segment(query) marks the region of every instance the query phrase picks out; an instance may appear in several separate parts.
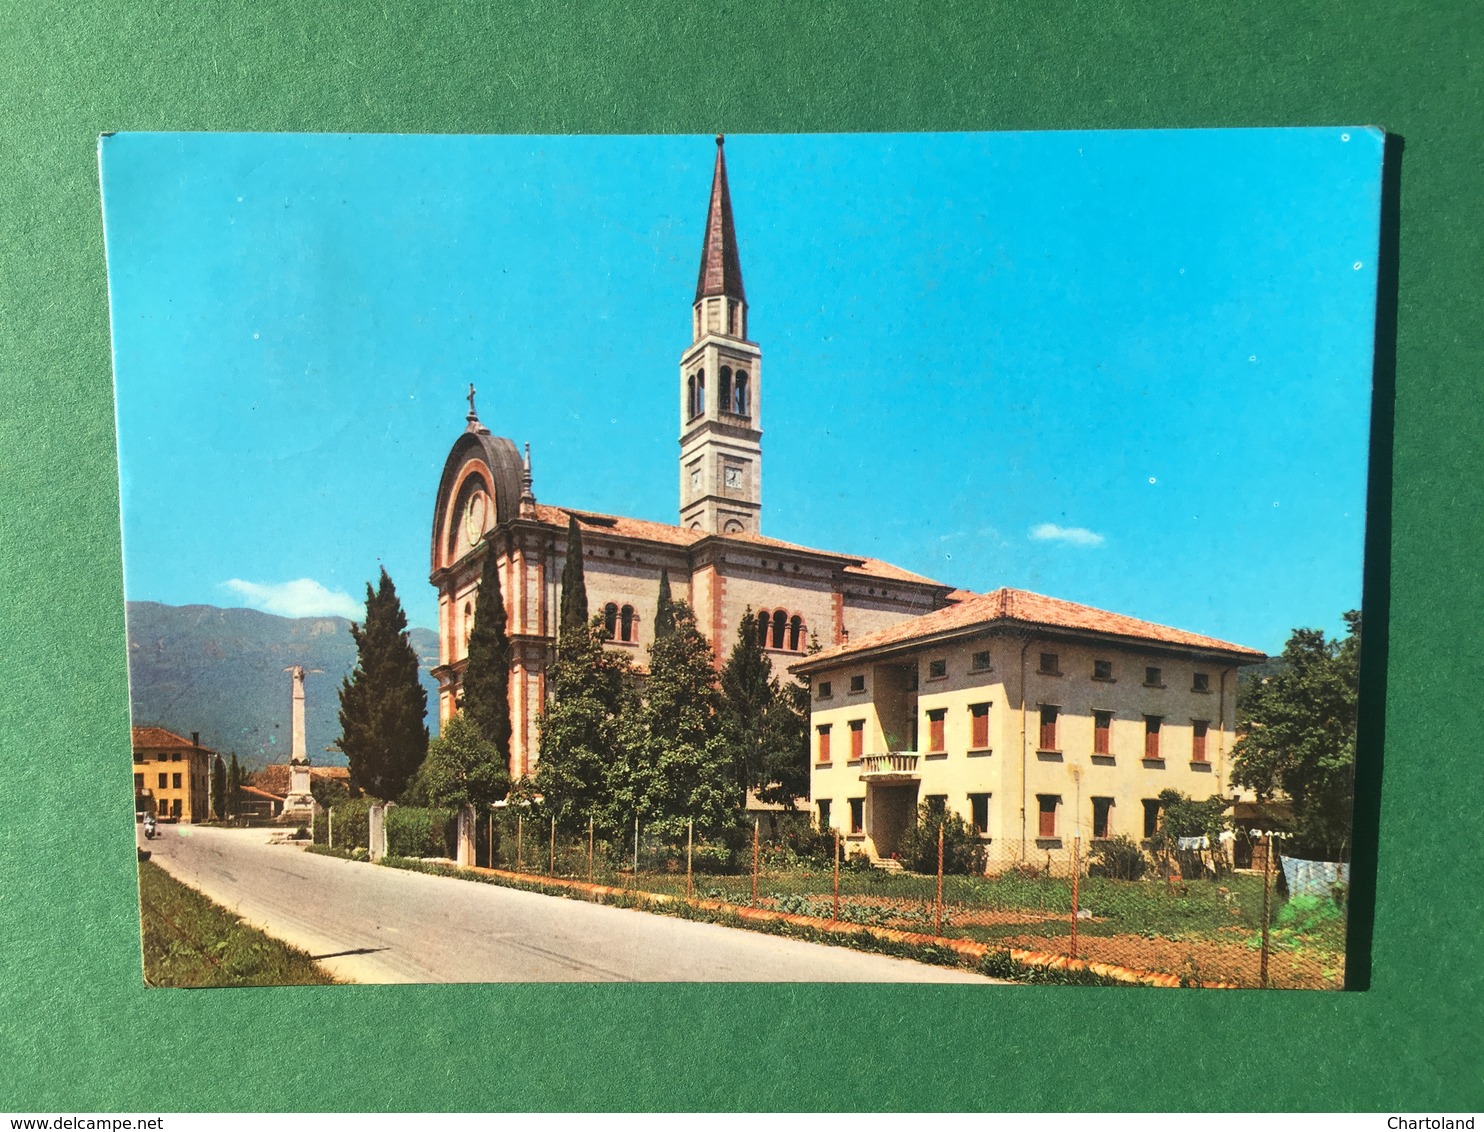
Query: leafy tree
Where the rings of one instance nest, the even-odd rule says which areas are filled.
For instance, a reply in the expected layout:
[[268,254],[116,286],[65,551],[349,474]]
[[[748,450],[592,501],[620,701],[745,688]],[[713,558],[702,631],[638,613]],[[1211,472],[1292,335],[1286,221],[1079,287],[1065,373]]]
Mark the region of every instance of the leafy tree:
[[352,791],[345,781],[335,778],[311,776],[310,788],[312,797],[320,807],[327,810],[350,800],[353,796]]
[[561,584],[559,648],[562,639],[569,635],[578,636],[587,623],[589,618],[583,560],[583,548],[580,530],[576,518],[569,515],[569,524],[566,554]]
[[504,796],[509,790],[508,754],[502,754],[470,715],[466,707],[465,711],[455,715],[444,725],[439,736],[430,743],[427,756],[419,773],[429,800],[434,806],[455,806],[467,803],[480,807],[487,807]]
[[1201,870],[1200,853],[1179,850],[1179,839],[1206,837],[1214,857],[1219,863],[1221,851],[1220,834],[1228,828],[1227,801],[1219,796],[1195,801],[1176,789],[1166,789],[1159,793],[1160,819],[1156,833],[1150,840],[1151,849],[1167,864],[1172,857],[1179,862],[1182,875],[1189,877],[1199,876]]
[[468,639],[467,664],[464,672],[462,714],[466,715],[482,737],[491,744],[508,771],[512,725],[509,700],[509,681],[511,650],[496,553],[487,542],[479,585],[472,630]]
[[1361,620],[1358,610],[1345,613],[1347,637],[1327,640],[1322,629],[1296,628],[1283,649],[1281,670],[1247,686],[1239,697],[1237,717],[1240,737],[1233,749],[1233,783],[1251,788],[1263,799],[1285,794],[1293,807],[1295,828],[1291,851],[1298,855],[1340,861],[1348,859],[1352,817]]
[[566,829],[585,825],[589,817],[610,834],[621,828],[632,807],[619,812],[620,800],[631,794],[630,733],[639,711],[632,666],[627,655],[603,648],[608,636],[600,618],[566,631],[560,651],[548,674],[550,696],[539,718],[540,752],[534,784],[529,784]]
[[351,784],[376,799],[391,800],[400,796],[427,754],[429,734],[424,722],[427,710],[426,695],[418,680],[418,661],[407,631],[407,620],[390,578],[383,567],[377,590],[367,585],[366,617],[362,625],[352,624],[350,630],[358,648],[357,666],[341,687],[339,716],[342,733],[337,745],[348,756]]
[[650,670],[643,709],[642,748],[634,762],[633,803],[642,820],[662,835],[678,839],[686,831],[687,819],[694,818],[697,835],[711,837],[734,825],[743,798],[720,734],[718,682],[710,645],[698,628],[687,602],[674,602],[675,630],[667,637],[656,639],[650,647]]
[[226,818],[228,811],[228,789],[227,768],[219,754],[212,757],[211,780],[212,806],[213,816],[218,819]]
[[792,680],[782,682],[775,680],[773,684],[774,700],[766,718],[762,771],[757,788],[761,801],[796,808],[798,799],[809,797],[810,786],[809,705],[810,690],[807,684]]
[[951,811],[925,803],[920,804],[914,825],[905,833],[900,844],[900,856],[904,867],[914,872],[936,874],[939,830],[943,831],[943,869],[945,874],[983,875],[985,867],[985,854],[983,845],[971,823]]
[[654,635],[656,640],[669,636],[675,629],[675,613],[667,567],[662,565],[656,609]]

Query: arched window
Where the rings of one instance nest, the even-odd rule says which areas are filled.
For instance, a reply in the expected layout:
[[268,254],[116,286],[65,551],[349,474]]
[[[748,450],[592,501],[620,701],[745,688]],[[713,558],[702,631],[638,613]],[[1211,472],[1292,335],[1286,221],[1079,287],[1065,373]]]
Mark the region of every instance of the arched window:
[[687,379],[687,391],[686,410],[688,418],[695,416],[696,390],[696,378],[695,374],[690,374]]
[[758,612],[756,620],[759,646],[766,648],[768,644],[769,631],[770,627],[770,614],[765,610]]
[[736,414],[745,416],[749,414],[748,387],[748,375],[746,371],[740,369],[736,371],[732,394],[732,409]]
[[702,369],[697,371],[696,377],[695,402],[692,416],[698,416],[705,412],[706,399],[705,388],[705,371]]
[[723,411],[732,411],[732,372],[729,367],[723,366],[720,371],[720,378],[718,404]]
[[773,613],[772,620],[772,648],[782,650],[784,646],[787,623],[787,615],[783,610],[778,610]]
[[789,630],[789,650],[796,652],[801,651],[804,638],[804,626],[801,616],[796,614],[791,618]]
[[463,641],[466,647],[472,633],[473,623],[473,605],[467,602],[463,611]]
[[614,639],[616,632],[619,611],[617,605],[610,602],[604,606],[604,627],[610,639]]
[[626,642],[634,641],[636,625],[635,611],[632,605],[624,605],[620,613],[620,629],[619,640]]

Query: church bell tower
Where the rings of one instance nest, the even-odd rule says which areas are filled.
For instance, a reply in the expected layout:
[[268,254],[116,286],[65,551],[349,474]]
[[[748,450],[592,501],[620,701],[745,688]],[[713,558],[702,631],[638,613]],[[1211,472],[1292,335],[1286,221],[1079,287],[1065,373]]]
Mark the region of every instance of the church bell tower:
[[715,166],[692,319],[693,342],[683,353],[680,366],[680,526],[716,534],[760,533],[761,487],[760,347],[747,339],[747,308],[729,195],[722,137],[718,136]]

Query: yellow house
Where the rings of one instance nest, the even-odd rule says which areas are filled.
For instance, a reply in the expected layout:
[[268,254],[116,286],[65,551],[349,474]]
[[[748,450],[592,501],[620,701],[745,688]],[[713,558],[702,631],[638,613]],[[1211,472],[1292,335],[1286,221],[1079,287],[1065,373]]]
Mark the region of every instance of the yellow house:
[[1264,660],[1264,654],[1239,645],[1028,592],[1002,588],[986,595],[965,595],[955,604],[827,649],[789,667],[811,681],[812,796],[820,826],[838,828],[849,845],[879,859],[892,857],[922,802],[953,811],[971,822],[985,843],[991,863],[1040,858],[1041,854],[1124,834],[1138,841],[1155,833],[1160,791],[1173,788],[1193,798],[1228,797],[1237,668]]
[[215,752],[200,745],[198,732],[187,739],[161,727],[132,727],[135,813],[154,814],[158,819],[185,822],[203,821],[208,818],[208,802],[211,761]]

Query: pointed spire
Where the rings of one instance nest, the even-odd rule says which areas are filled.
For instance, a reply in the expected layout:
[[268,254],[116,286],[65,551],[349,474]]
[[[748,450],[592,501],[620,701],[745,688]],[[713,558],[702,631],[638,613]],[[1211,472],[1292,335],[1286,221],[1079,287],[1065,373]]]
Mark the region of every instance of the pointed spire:
[[724,135],[716,135],[717,149],[713,180],[695,301],[707,296],[724,296],[746,301],[735,233],[724,158]]
[[519,505],[520,516],[524,518],[534,518],[536,502],[533,491],[533,481],[529,442],[524,444],[524,452],[522,476],[522,492]]

